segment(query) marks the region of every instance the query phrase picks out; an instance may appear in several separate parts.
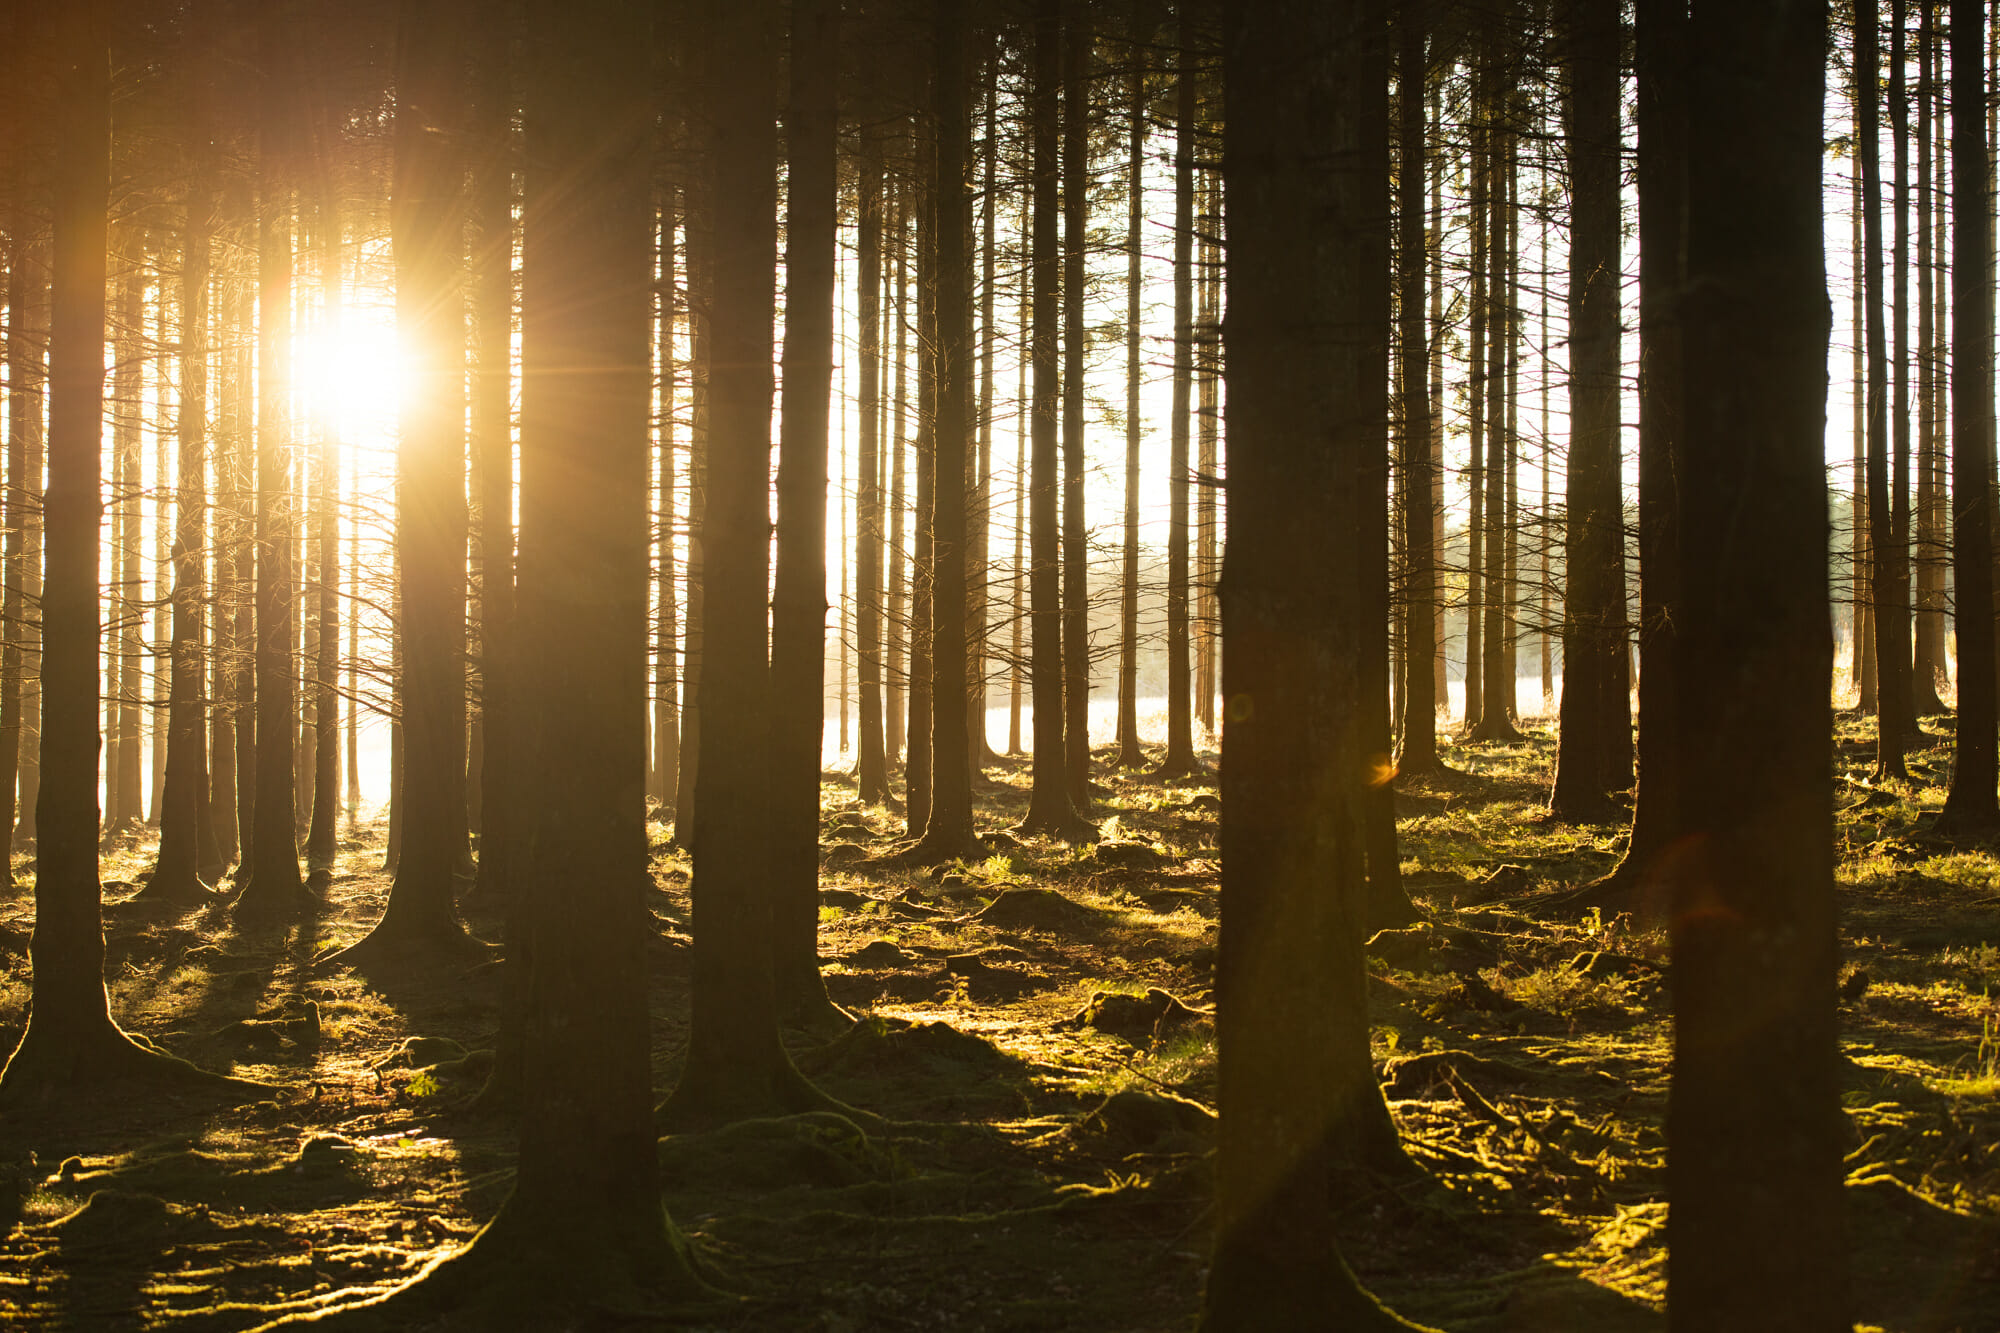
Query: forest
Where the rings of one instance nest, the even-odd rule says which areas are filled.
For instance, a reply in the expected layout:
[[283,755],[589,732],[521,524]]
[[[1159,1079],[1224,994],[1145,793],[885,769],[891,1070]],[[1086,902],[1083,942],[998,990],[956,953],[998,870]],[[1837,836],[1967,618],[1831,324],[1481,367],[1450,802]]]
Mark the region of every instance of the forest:
[[1972,1333],[2000,1329],[2000,573],[1994,324],[2000,24],[1979,0],[192,0],[0,0],[0,1325],[40,1329],[1382,1330]]

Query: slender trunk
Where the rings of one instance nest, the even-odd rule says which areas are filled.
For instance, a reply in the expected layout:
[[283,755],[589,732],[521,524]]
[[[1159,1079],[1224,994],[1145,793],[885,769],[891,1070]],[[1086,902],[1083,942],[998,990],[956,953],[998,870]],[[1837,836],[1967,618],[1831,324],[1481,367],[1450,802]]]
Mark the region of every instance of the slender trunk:
[[143,380],[141,346],[146,281],[135,254],[124,253],[126,270],[118,282],[119,302],[113,336],[112,403],[114,470],[111,487],[114,586],[109,600],[116,650],[112,655],[106,694],[110,741],[106,754],[105,835],[112,838],[143,822],[141,726],[140,716],[143,606],[140,577],[141,451],[145,412],[140,397]]
[[833,375],[838,225],[836,162],[837,110],[835,96],[838,8],[836,0],[800,0],[793,6],[790,30],[790,89],[784,124],[787,165],[785,245],[785,311],[777,502],[776,562],[771,611],[769,772],[766,790],[770,813],[764,855],[769,858],[773,962],[780,1014],[809,1023],[842,1017],[827,997],[818,962],[818,850],[826,621],[826,525],[830,397]]
[[1469,127],[1471,192],[1469,223],[1470,344],[1467,353],[1469,420],[1468,496],[1463,725],[1470,730],[1484,716],[1483,667],[1483,563],[1485,458],[1487,441],[1485,377],[1487,340],[1489,335],[1489,304],[1486,283],[1489,214],[1484,85],[1484,71],[1474,73],[1473,124]]
[[1016,346],[1017,382],[1014,420],[1016,439],[1011,617],[1011,647],[1008,755],[1021,754],[1021,721],[1025,670],[1024,631],[1029,615],[1026,587],[1027,567],[1023,556],[1028,526],[1028,423],[1030,344],[1030,288],[1033,275],[1029,264],[1021,263],[1016,298],[1018,331]]
[[[1874,0],[1855,0],[1858,147],[1863,199],[1863,276],[1867,370],[1867,484],[1874,643],[1877,666],[1877,778],[1906,778],[1904,752],[1907,742],[1904,719],[1910,695],[1902,673],[1908,658],[1907,613],[1900,609],[1898,590],[1908,571],[1894,535],[1894,502],[1890,493],[1890,368],[1884,317],[1885,293],[1880,189],[1878,8]],[[1902,209],[1898,207],[1896,282],[1901,287]],[[1899,410],[1901,448],[1907,449],[1907,414]],[[1903,149],[1892,123],[1892,149],[1899,157]],[[1891,81],[1898,81],[1892,57]]]
[[1943,246],[1933,247],[1933,126],[1943,120],[1933,116],[1936,82],[1934,0],[1919,0],[1919,56],[1916,197],[1917,294],[1918,330],[1916,339],[1918,432],[1917,491],[1915,506],[1915,635],[1912,691],[1916,716],[1930,716],[1944,711],[1938,687],[1948,681],[1943,628],[1944,586],[1942,435],[1940,376],[1945,372],[1939,346],[1942,282],[1934,267]]
[[1151,35],[1135,33],[1129,54],[1128,88],[1126,273],[1125,382],[1126,448],[1124,466],[1124,506],[1122,565],[1120,583],[1120,648],[1118,686],[1118,767],[1136,767],[1146,762],[1138,733],[1139,505],[1141,452],[1141,384],[1140,333],[1144,210],[1145,66],[1142,44]]
[[1031,324],[1028,345],[1032,374],[1029,508],[1032,723],[1032,772],[1029,810],[1021,825],[1023,831],[1069,837],[1081,836],[1083,823],[1072,797],[1064,751],[1064,633],[1058,527],[1059,324],[1061,305],[1059,232],[1058,95],[1061,86],[1062,0],[1037,0],[1034,19],[1031,94],[1032,211],[1030,228]]
[[932,742],[935,563],[935,528],[937,508],[937,405],[939,334],[938,318],[937,205],[935,186],[935,140],[920,132],[917,155],[919,201],[917,211],[917,390],[909,674],[907,701],[906,825],[910,837],[920,836],[928,824],[934,754]]
[[883,180],[880,136],[871,130],[864,132],[859,156],[857,249],[859,270],[856,295],[859,342],[858,410],[859,420],[857,514],[856,518],[857,654],[859,697],[858,792],[863,803],[878,804],[890,798],[884,728],[882,641],[883,636],[882,577],[883,498],[881,484],[881,305],[883,226]]
[[[1992,519],[1987,460],[1992,444],[1988,406],[1993,390],[1993,258],[1985,228],[1974,223],[1953,227],[1951,264],[1952,354],[1951,388],[1953,562],[1958,701],[1951,786],[1935,827],[1940,833],[1979,836],[2000,825],[2000,753],[1996,753],[1995,651],[1993,626]],[[1951,136],[1952,214],[1957,219],[1985,219],[1991,204],[1985,127],[1976,116],[1953,116]],[[1978,0],[1950,0],[1950,98],[1954,107],[1978,107],[1985,96],[1985,13]]]
[[[970,407],[977,416],[977,459],[968,469],[968,598],[968,702],[967,730],[970,762],[975,776],[996,757],[991,750],[987,730],[988,652],[991,568],[990,551],[992,501],[994,313],[998,144],[998,50],[996,34],[987,56],[985,115],[982,149],[979,327],[979,397]],[[967,232],[970,236],[970,214],[967,210]]]
[[[338,507],[342,445],[337,411],[327,411],[324,417],[314,485],[314,534],[318,549],[316,653],[311,659],[314,678],[313,718],[315,735],[311,812],[305,851],[307,864],[317,883],[329,882],[336,851],[339,786],[338,676],[340,636],[338,597],[340,562]],[[338,203],[328,182],[321,209],[320,263],[325,305],[324,329],[327,340],[337,346],[344,302]]]
[[7,478],[23,510],[19,530],[21,619],[19,636],[20,670],[19,743],[17,812],[10,820],[13,847],[30,848],[36,843],[36,812],[40,781],[40,745],[44,667],[42,650],[44,538],[43,505],[46,451],[45,422],[47,400],[46,360],[50,321],[50,252],[39,227],[29,224],[15,240],[19,247],[27,237],[27,259],[18,258],[10,276],[10,292],[24,290],[22,300],[9,299],[9,448],[20,447],[23,466]]
[[9,629],[0,645],[0,889],[12,890],[15,883],[12,864],[16,819],[16,787],[21,765],[23,685],[23,637],[18,629],[26,620],[24,589],[24,537],[40,479],[27,475],[27,435],[39,431],[41,409],[36,352],[31,350],[37,340],[29,310],[40,303],[30,293],[42,283],[42,256],[37,226],[24,207],[17,206],[10,220],[7,297],[6,354],[8,380],[5,489],[0,498],[0,529],[4,529],[4,545],[0,553],[0,619]]
[[690,346],[690,425],[688,479],[688,551],[686,563],[686,621],[682,657],[682,718],[680,744],[680,783],[675,810],[675,839],[683,846],[692,846],[697,815],[695,793],[700,771],[701,692],[706,613],[705,547],[711,374],[710,302],[713,296],[712,257],[714,239],[704,197],[699,207],[689,206],[685,228],[689,288]]
[[[1432,548],[1436,558],[1432,585],[1434,648],[1434,703],[1437,711],[1449,719],[1450,707],[1446,620],[1447,605],[1444,447],[1446,407],[1444,368],[1445,321],[1443,260],[1445,217],[1443,202],[1444,180],[1449,165],[1447,154],[1440,152],[1429,174],[1430,200],[1430,232],[1428,243],[1430,302],[1427,330],[1432,413],[1430,451]],[[1430,142],[1442,145],[1442,80],[1430,91]]]
[[1569,0],[1571,88],[1567,108],[1567,144],[1573,184],[1569,295],[1572,422],[1566,505],[1564,678],[1557,771],[1550,804],[1553,814],[1567,821],[1600,822],[1618,817],[1611,796],[1630,787],[1633,774],[1619,422],[1619,179],[1618,10],[1613,0]]
[[1169,469],[1169,530],[1167,572],[1167,749],[1159,770],[1161,776],[1183,776],[1199,771],[1192,740],[1192,676],[1190,656],[1189,533],[1190,440],[1194,339],[1193,265],[1194,199],[1194,162],[1197,106],[1191,32],[1183,31],[1178,56],[1176,114],[1177,121],[1174,256],[1174,346]]
[[1212,739],[1217,733],[1215,699],[1219,684],[1218,539],[1220,331],[1219,298],[1221,286],[1219,177],[1212,171],[1206,174],[1201,215],[1201,274],[1197,340],[1199,451],[1195,557],[1196,717]]
[[297,853],[294,768],[296,684],[292,669],[292,608],[296,597],[291,467],[294,431],[288,407],[291,369],[293,262],[292,219],[291,36],[279,11],[272,8],[259,16],[258,48],[264,64],[260,95],[258,166],[258,337],[255,448],[255,580],[254,661],[256,712],[254,825],[235,908],[240,917],[268,920],[296,917],[313,909],[301,877]]
[[886,765],[891,771],[903,762],[907,724],[906,700],[908,680],[906,657],[910,621],[907,615],[908,591],[906,459],[907,367],[909,321],[908,298],[908,184],[900,182],[893,190],[895,205],[893,220],[895,284],[893,319],[895,330],[893,387],[888,460],[883,465],[889,476],[888,498],[889,520],[887,541],[888,591],[886,673]]
[[1092,808],[1089,720],[1090,667],[1088,537],[1085,509],[1086,417],[1085,413],[1088,189],[1090,140],[1089,76],[1092,36],[1085,0],[1064,0],[1062,182],[1063,218],[1062,526],[1063,676],[1065,766],[1072,804],[1086,815]]
[[1403,615],[1402,743],[1397,766],[1402,774],[1428,773],[1440,768],[1435,736],[1433,613],[1436,554],[1432,546],[1430,445],[1432,411],[1426,382],[1425,293],[1426,268],[1425,31],[1415,10],[1405,10],[1400,27],[1397,65],[1399,149],[1396,210],[1399,293],[1398,362],[1399,433],[1405,580]]

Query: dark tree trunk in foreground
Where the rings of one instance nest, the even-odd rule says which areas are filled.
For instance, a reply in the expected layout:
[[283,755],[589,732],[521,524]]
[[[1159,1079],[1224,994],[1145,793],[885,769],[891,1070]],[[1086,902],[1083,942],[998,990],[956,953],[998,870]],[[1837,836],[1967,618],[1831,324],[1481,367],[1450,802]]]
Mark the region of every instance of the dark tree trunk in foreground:
[[0,1095],[10,1100],[64,1094],[78,1084],[109,1079],[200,1082],[247,1091],[254,1086],[216,1078],[132,1041],[111,1019],[103,973],[105,955],[97,858],[100,817],[98,801],[99,539],[103,514],[101,433],[104,408],[105,283],[111,124],[108,7],[91,0],[64,8],[51,22],[57,104],[49,373],[48,474],[44,497],[43,702],[34,925],[30,946],[33,990],[29,1026],[0,1075]]
[[1231,257],[1226,310],[1229,508],[1223,596],[1226,721],[1222,767],[1227,915],[1218,972],[1222,1108],[1215,1253],[1204,1302],[1203,1329],[1409,1328],[1363,1291],[1337,1252],[1328,1177],[1332,1156],[1356,1145],[1337,1141],[1365,1121],[1394,1138],[1369,1063],[1360,927],[1365,905],[1369,792],[1379,757],[1370,755],[1369,620],[1379,602],[1368,581],[1384,571],[1378,486],[1386,459],[1388,307],[1387,31],[1380,3],[1252,0],[1231,8],[1224,44],[1229,103],[1225,143]]
[[464,172],[460,146],[463,88],[454,61],[465,34],[455,6],[405,0],[398,20],[396,117],[391,225],[395,245],[397,337],[409,384],[402,398],[396,491],[396,539],[401,597],[401,704],[404,740],[403,839],[387,906],[372,933],[342,956],[351,963],[378,962],[385,952],[459,947],[467,941],[455,908],[455,875],[465,855],[465,433]]
[[[1952,380],[1951,384],[1953,564],[1958,700],[1952,781],[1935,829],[1958,836],[1982,834],[2000,825],[2000,802],[1997,798],[1995,655],[1993,623],[1992,520],[1987,458],[1993,447],[1988,411],[1993,389],[1991,256],[1982,227],[1958,226],[1952,231]],[[1984,7],[1976,0],[1951,0],[1951,102],[1956,107],[1980,106],[1984,97]],[[1952,117],[1953,216],[1985,219],[1990,207],[1985,129],[1976,116]]]
[[785,266],[786,284],[776,560],[771,633],[772,726],[770,779],[774,962],[780,1014],[813,1027],[839,1025],[845,1017],[827,997],[818,961],[819,812],[825,647],[829,396],[832,385],[836,251],[837,5],[833,0],[796,0],[790,23],[790,90],[785,122],[788,173]]
[[386,1298],[384,1326],[416,1326],[447,1312],[471,1326],[535,1328],[577,1324],[608,1316],[662,1318],[673,1303],[705,1293],[661,1204],[650,1083],[646,966],[645,714],[648,607],[651,234],[649,50],[644,12],[619,0],[537,0],[529,5],[522,276],[521,504],[518,594],[522,764],[538,778],[515,868],[526,946],[506,964],[523,972],[525,1016],[520,1145],[514,1191],[469,1247]]
[[1567,131],[1573,202],[1569,285],[1572,428],[1568,475],[1563,687],[1558,758],[1550,809],[1559,819],[1576,822],[1607,822],[1620,816],[1612,795],[1631,787],[1633,775],[1619,423],[1619,29],[1617,0],[1567,0],[1564,13],[1570,50]]
[[507,900],[512,856],[519,837],[516,700],[513,687],[515,550],[511,343],[513,292],[512,154],[509,143],[512,103],[507,55],[512,34],[508,25],[494,24],[477,40],[470,105],[472,155],[467,209],[471,250],[470,320],[475,358],[470,379],[470,443],[481,459],[479,496],[480,700],[484,738],[478,866],[473,896],[487,903]]
[[[776,242],[773,108],[777,105],[778,27],[773,0],[714,0],[705,55],[711,67],[734,75],[714,84],[709,150],[712,295],[709,302],[708,465],[706,489],[701,763],[692,842],[694,925],[689,1046],[682,1078],[659,1114],[676,1128],[825,1106],[825,1099],[797,1072],[781,1042],[773,966],[774,922],[772,764],[774,710],[766,642],[769,529],[768,508]],[[642,863],[634,863],[634,884],[644,885]]]
[[1194,335],[1193,277],[1195,124],[1197,106],[1192,31],[1183,31],[1177,72],[1174,265],[1174,341],[1169,462],[1169,531],[1167,569],[1167,747],[1157,776],[1180,777],[1200,772],[1192,741],[1192,687],[1189,579],[1190,410],[1192,395]]
[[1028,354],[1032,363],[1030,476],[1028,484],[1029,524],[1029,596],[1033,759],[1029,810],[1020,827],[1024,831],[1074,839],[1088,836],[1088,828],[1071,796],[1064,756],[1063,635],[1058,528],[1058,324],[1061,306],[1058,225],[1057,96],[1061,79],[1061,0],[1038,0],[1034,18],[1032,83],[1031,322]]
[[292,346],[293,256],[292,233],[293,83],[292,36],[285,17],[276,7],[266,7],[258,16],[258,50],[261,61],[258,163],[258,338],[255,446],[255,610],[253,636],[255,708],[254,801],[235,911],[240,918],[269,921],[290,919],[315,911],[316,901],[305,888],[298,864],[294,770],[297,689],[292,664],[292,607],[296,597],[294,520],[290,471],[294,429],[288,408]]
[[934,272],[936,276],[935,498],[931,526],[931,793],[921,839],[911,857],[930,864],[984,854],[974,835],[971,783],[971,731],[969,722],[967,505],[968,441],[972,438],[969,198],[966,187],[968,124],[963,0],[939,0],[935,8],[933,110],[937,139],[930,190],[936,215]]
[[1433,636],[1437,557],[1432,542],[1431,404],[1426,380],[1428,356],[1424,300],[1426,270],[1425,61],[1426,36],[1418,8],[1409,5],[1400,16],[1398,66],[1399,149],[1396,248],[1399,280],[1398,383],[1405,564],[1402,743],[1397,765],[1402,774],[1436,773],[1442,766],[1437,750]]
[[1706,1333],[1849,1328],[1836,993],[1837,944],[1833,876],[1830,625],[1824,423],[1829,316],[1821,223],[1825,3],[1759,8],[1694,6],[1688,32],[1688,178],[1682,475],[1702,482],[1680,489],[1681,573],[1678,740],[1682,787],[1672,937],[1675,1049],[1668,1119],[1669,1327]]

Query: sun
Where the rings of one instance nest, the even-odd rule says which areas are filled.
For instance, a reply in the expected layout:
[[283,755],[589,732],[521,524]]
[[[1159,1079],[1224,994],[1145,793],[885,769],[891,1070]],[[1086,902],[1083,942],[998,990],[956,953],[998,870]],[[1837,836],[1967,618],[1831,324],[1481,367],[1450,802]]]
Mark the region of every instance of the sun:
[[336,327],[323,325],[302,330],[293,339],[295,389],[305,416],[334,426],[344,444],[362,448],[393,442],[407,378],[391,312],[359,304],[347,307]]

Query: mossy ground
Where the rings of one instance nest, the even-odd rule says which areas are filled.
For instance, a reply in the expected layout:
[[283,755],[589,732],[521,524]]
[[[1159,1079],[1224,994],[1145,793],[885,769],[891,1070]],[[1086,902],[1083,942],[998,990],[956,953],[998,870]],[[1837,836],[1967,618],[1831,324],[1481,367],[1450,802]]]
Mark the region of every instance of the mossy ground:
[[[1215,1066],[1210,994],[1217,922],[1216,802],[1212,785],[1106,775],[1107,844],[1091,849],[998,837],[990,859],[927,873],[870,866],[901,830],[899,817],[827,782],[821,946],[832,996],[866,1021],[830,1046],[797,1041],[797,1061],[836,1097],[890,1121],[869,1133],[824,1112],[662,1140],[666,1203],[722,1282],[751,1298],[703,1326],[748,1329],[1181,1329],[1193,1323],[1208,1243]],[[0,1118],[0,1321],[35,1327],[235,1329],[396,1282],[471,1236],[507,1192],[512,1136],[506,1123],[465,1110],[498,1020],[496,965],[364,977],[315,961],[366,932],[387,893],[378,828],[344,841],[323,919],[285,932],[239,933],[221,911],[162,918],[118,905],[148,850],[122,843],[107,860],[108,975],[119,1020],[179,1054],[297,1091],[246,1108],[94,1094]],[[1459,1331],[1663,1328],[1664,1125],[1671,1032],[1663,942],[1622,920],[1538,914],[1537,901],[1609,869],[1621,830],[1550,825],[1539,817],[1553,751],[1540,730],[1519,746],[1452,746],[1455,774],[1401,794],[1406,883],[1435,929],[1370,964],[1376,1051],[1397,1121],[1426,1181],[1337,1181],[1350,1259],[1370,1286],[1413,1318]],[[1985,1330],[2000,1319],[2000,854],[1928,838],[1949,758],[1947,720],[1932,719],[1909,786],[1872,788],[1866,727],[1842,722],[1839,889],[1848,967],[1867,972],[1867,987],[1842,1004],[1859,1319],[1882,1330]],[[658,1083],[668,1087],[685,1033],[689,866],[656,838],[652,990]],[[11,1046],[26,1018],[31,897],[0,901],[0,1044]],[[1025,809],[1025,770],[1001,768],[982,797],[981,828],[1007,828]]]

